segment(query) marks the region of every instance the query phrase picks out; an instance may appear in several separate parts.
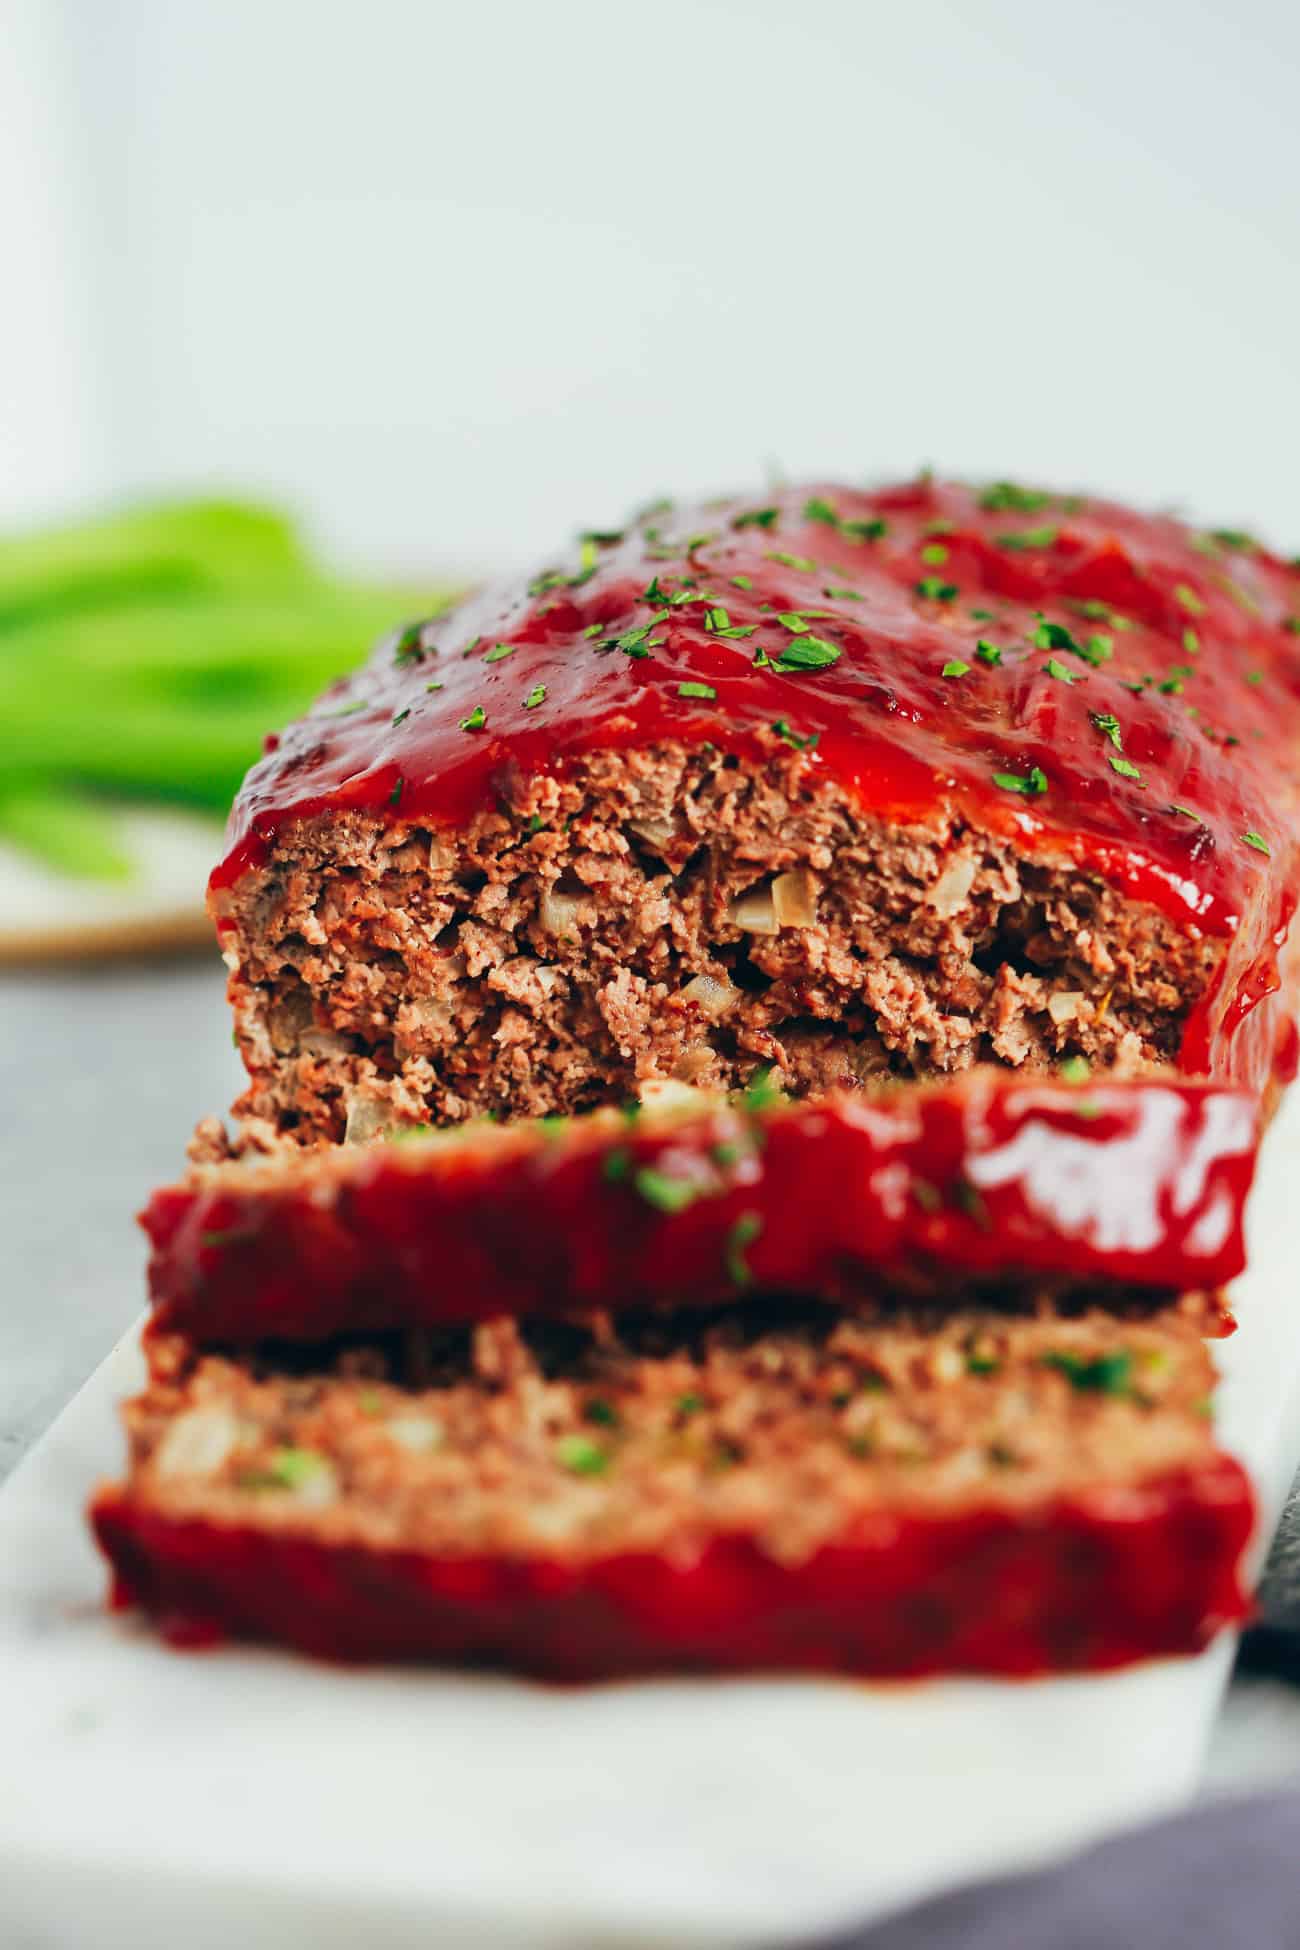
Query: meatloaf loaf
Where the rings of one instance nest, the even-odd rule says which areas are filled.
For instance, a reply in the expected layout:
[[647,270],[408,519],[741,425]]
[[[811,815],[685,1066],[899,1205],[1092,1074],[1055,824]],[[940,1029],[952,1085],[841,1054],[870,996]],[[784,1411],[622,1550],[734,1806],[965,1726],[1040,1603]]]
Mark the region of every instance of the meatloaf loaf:
[[1300,573],[1245,536],[1003,483],[975,490],[926,478],[875,493],[821,484],[756,499],[647,510],[623,532],[585,534],[571,559],[398,633],[277,740],[247,778],[211,888],[249,1084],[236,1109],[252,1125],[314,1143],[395,1123],[580,1111],[625,1096],[648,1077],[733,1089],[770,1064],[789,1091],[958,1071],[984,1059],[1040,1073],[1062,1063],[1213,1074],[1263,1088],[1276,1057],[1278,958],[1289,927],[1300,845]]
[[1182,1307],[1142,1321],[1021,1319],[994,1312],[865,1323],[822,1309],[767,1304],[700,1315],[627,1317],[592,1330],[502,1322],[391,1343],[357,1342],[303,1357],[198,1355],[181,1339],[154,1341],[154,1381],[129,1408],[130,1479],[98,1495],[94,1526],[116,1569],[118,1601],[143,1605],[189,1642],[216,1633],[270,1637],[322,1656],[480,1659],[569,1680],[667,1668],[812,1667],[881,1674],[950,1670],[1008,1673],[1117,1665],[1139,1656],[1192,1651],[1243,1608],[1238,1563],[1251,1526],[1251,1494],[1240,1466],[1215,1449],[1206,1415],[1212,1372],[1194,1311]]
[[510,1315],[580,1316],[615,1308],[706,1306],[744,1293],[810,1293],[865,1309],[928,1293],[954,1308],[990,1284],[1021,1305],[1049,1290],[1063,1308],[1104,1287],[1114,1305],[1127,1285],[1147,1294],[1218,1286],[1244,1265],[1241,1218],[1254,1163],[1257,1109],[1248,1093],[1187,1081],[1032,1081],[986,1066],[947,1082],[834,1094],[817,1102],[765,1101],[771,1087],[739,1102],[667,1085],[660,1106],[498,1126],[487,1121],[392,1142],[308,1150],[280,1144],[272,1155],[195,1168],[185,1182],[156,1192],[142,1218],[153,1245],[149,1282],[161,1332],[182,1331],[203,1344],[300,1339]]

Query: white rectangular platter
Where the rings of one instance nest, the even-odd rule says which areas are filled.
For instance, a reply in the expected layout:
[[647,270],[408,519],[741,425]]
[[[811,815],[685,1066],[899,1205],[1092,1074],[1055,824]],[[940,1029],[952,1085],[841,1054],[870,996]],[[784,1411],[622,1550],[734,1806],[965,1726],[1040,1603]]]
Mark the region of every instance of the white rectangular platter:
[[[948,1682],[871,1687],[839,1681],[655,1682],[565,1691],[436,1671],[343,1672],[245,1648],[185,1656],[164,1649],[138,1625],[103,1614],[104,1575],[81,1518],[91,1484],[121,1466],[114,1403],[139,1380],[133,1345],[108,1360],[0,1495],[0,1720],[8,1763],[0,1772],[0,1942],[27,1950],[176,1950],[396,1950],[397,1946],[689,1947],[770,1942],[876,1913],[960,1879],[1034,1861],[1176,1803],[1194,1788],[1232,1649],[1106,1676],[1020,1684]],[[1300,1089],[1270,1131],[1251,1213],[1252,1268],[1235,1293],[1242,1329],[1222,1350],[1221,1436],[1255,1473],[1263,1505],[1260,1550],[1277,1517],[1300,1443]]]

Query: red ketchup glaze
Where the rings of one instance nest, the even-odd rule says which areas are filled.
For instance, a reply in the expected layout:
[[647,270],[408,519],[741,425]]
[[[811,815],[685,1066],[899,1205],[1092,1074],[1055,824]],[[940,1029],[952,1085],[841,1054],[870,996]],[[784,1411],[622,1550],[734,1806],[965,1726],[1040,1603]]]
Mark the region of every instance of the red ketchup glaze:
[[1238,1567],[1253,1526],[1253,1496],[1244,1470],[1229,1457],[1213,1454],[1205,1462],[1135,1486],[1092,1489],[1019,1508],[972,1507],[950,1514],[881,1510],[802,1564],[779,1564],[747,1536],[719,1536],[686,1561],[652,1554],[621,1554],[578,1563],[543,1557],[433,1557],[416,1552],[330,1543],[288,1531],[171,1518],[135,1505],[121,1489],[102,1492],[91,1514],[99,1542],[115,1570],[115,1603],[139,1605],[163,1620],[174,1642],[194,1647],[224,1636],[271,1639],[316,1656],[343,1661],[412,1659],[502,1664],[533,1675],[574,1682],[656,1671],[794,1669],[886,1676],[968,1672],[1026,1677],[1048,1671],[1113,1668],[1147,1657],[1195,1652],[1247,1609]]
[[861,807],[892,819],[968,823],[1055,858],[1067,856],[1188,927],[1232,942],[1225,977],[1188,1027],[1183,1066],[1262,1086],[1273,1035],[1243,1038],[1291,914],[1284,892],[1298,872],[1297,753],[1300,748],[1300,572],[1242,537],[1201,535],[1168,516],[1138,514],[1109,502],[999,487],[983,491],[929,479],[874,493],[824,485],[751,500],[645,512],[621,537],[586,538],[575,558],[531,582],[485,590],[448,615],[387,638],[364,670],[333,688],[311,714],[271,741],[237,799],[214,892],[254,865],[282,821],[335,807],[386,809],[397,819],[452,826],[503,797],[513,775],[560,770],[590,749],[680,739],[754,757],[773,736],[805,741],[811,774],[836,781]]
[[158,1191],[141,1218],[153,1244],[149,1281],[159,1329],[208,1343],[311,1339],[418,1324],[710,1304],[748,1294],[810,1292],[837,1299],[888,1292],[891,1276],[930,1273],[940,1294],[975,1280],[1058,1275],[1076,1286],[1103,1280],[1169,1290],[1217,1287],[1243,1267],[1242,1213],[1255,1166],[1258,1112],[1250,1094],[1192,1082],[1100,1082],[1087,1087],[1026,1083],[987,1068],[950,1084],[751,1111],[722,1106],[642,1128],[612,1118],[543,1135],[535,1126],[513,1126],[476,1141],[383,1142],[310,1160],[303,1178],[225,1168],[208,1181]]

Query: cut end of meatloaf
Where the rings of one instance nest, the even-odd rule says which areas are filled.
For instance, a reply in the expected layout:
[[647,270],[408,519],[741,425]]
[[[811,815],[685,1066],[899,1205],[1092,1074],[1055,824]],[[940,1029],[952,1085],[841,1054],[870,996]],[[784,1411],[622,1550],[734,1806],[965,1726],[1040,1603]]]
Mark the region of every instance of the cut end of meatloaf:
[[591,754],[556,776],[516,777],[497,805],[456,834],[359,810],[285,822],[259,865],[214,894],[241,1051],[251,1078],[236,1115],[307,1142],[367,1136],[386,1124],[574,1112],[634,1095],[645,1081],[670,1079],[722,1090],[746,1084],[765,1065],[795,1095],[884,1078],[947,1075],[986,1060],[1042,1072],[1073,1060],[1133,1074],[1174,1061],[1188,1013],[1207,993],[1226,942],[1181,931],[1167,915],[1117,892],[1093,873],[938,814],[931,826],[896,826],[862,811],[808,759],[777,742],[761,765],[680,744]]
[[678,1665],[821,1665],[861,1671],[1032,1670],[1193,1648],[1241,1605],[1235,1566],[1251,1522],[1243,1475],[1214,1450],[1208,1416],[1213,1364],[1187,1311],[1125,1321],[1100,1312],[1069,1320],[1019,1320],[993,1311],[864,1323],[809,1304],[774,1303],[674,1317],[635,1316],[587,1330],[506,1323],[295,1355],[199,1356],[181,1339],[154,1341],[152,1386],[127,1408],[129,1481],[100,1493],[94,1520],[127,1598],[168,1617],[338,1655],[481,1658],[574,1677]]

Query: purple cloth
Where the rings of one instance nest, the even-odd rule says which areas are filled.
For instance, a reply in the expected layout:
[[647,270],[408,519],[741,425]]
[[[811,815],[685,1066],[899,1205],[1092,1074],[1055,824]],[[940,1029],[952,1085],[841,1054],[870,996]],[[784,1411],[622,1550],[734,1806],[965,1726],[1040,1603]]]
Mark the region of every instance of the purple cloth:
[[878,1924],[822,1942],[821,1950],[1300,1950],[1300,1791],[1217,1802],[1102,1843],[1061,1865],[1027,1875],[966,1886]]

